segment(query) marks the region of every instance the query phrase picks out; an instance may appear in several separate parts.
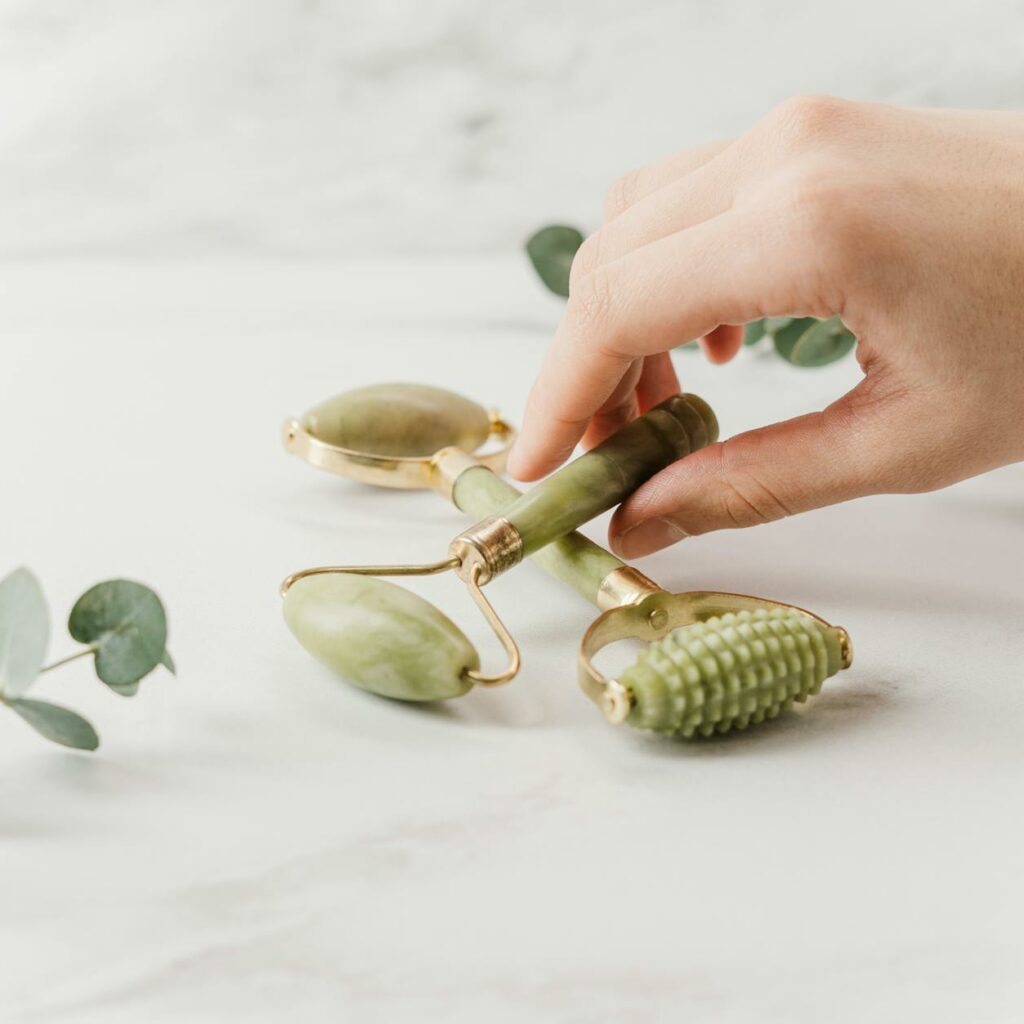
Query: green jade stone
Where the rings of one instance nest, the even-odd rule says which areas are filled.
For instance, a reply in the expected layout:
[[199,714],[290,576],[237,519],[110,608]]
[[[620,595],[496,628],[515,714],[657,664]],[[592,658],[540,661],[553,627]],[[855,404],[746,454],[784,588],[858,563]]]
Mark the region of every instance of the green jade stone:
[[840,631],[794,609],[743,611],[713,617],[676,630],[643,650],[635,664],[619,675],[620,682],[631,690],[635,703],[628,720],[631,725],[665,734],[708,736],[746,728],[777,716],[779,712],[818,693],[824,681],[842,668]]
[[385,697],[417,702],[443,700],[463,695],[473,686],[465,671],[479,668],[479,657],[473,645],[452,621],[416,594],[378,578],[348,574],[309,576],[295,582],[284,596],[284,620],[298,641],[315,659],[355,686]]
[[486,441],[490,433],[490,416],[482,406],[462,396],[444,389],[424,385],[399,383],[376,385],[355,389],[332,397],[307,412],[301,424],[314,438],[337,447],[366,454],[389,457],[425,457],[451,445],[472,453]]

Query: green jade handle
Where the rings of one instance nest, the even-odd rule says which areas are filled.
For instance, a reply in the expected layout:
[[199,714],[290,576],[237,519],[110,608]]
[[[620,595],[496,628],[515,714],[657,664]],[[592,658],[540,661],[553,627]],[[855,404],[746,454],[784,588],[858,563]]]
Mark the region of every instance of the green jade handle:
[[[696,395],[677,395],[666,400],[495,513],[491,521],[479,524],[459,537],[452,549],[459,553],[474,548],[487,563],[487,578],[513,566],[522,557],[532,555],[624,500],[644,482],[674,462],[718,440],[718,424],[712,409]],[[516,549],[510,557],[489,557],[486,548],[488,530],[494,530],[506,545],[511,532]]]

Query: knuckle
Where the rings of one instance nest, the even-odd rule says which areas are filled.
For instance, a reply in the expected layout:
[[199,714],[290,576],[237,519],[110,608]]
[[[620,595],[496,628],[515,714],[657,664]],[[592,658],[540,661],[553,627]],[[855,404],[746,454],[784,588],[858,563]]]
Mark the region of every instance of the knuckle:
[[730,478],[724,481],[723,500],[723,510],[726,520],[736,527],[741,528],[769,523],[786,517],[790,514],[779,498],[761,481],[748,474],[737,478]]
[[586,239],[574,255],[570,269],[570,289],[577,282],[591,274],[597,267],[600,261],[601,233],[597,232]]
[[606,326],[610,321],[613,307],[613,292],[611,280],[606,270],[599,266],[590,273],[580,277],[571,289],[566,312],[583,331]]
[[605,221],[613,220],[631,207],[635,201],[637,193],[638,173],[634,171],[630,171],[616,179],[607,191],[604,202],[603,211]]
[[735,460],[731,456],[732,449],[725,443],[721,449],[721,463],[720,470],[722,513],[725,521],[738,528],[742,528],[769,523],[789,516],[791,511],[776,492],[762,479],[747,468],[733,464]]
[[863,203],[856,186],[843,168],[828,160],[815,159],[798,163],[783,179],[781,208],[787,221],[800,235],[815,269],[834,279],[848,279],[863,259],[865,247],[870,240],[872,218],[864,215]]
[[811,94],[799,94],[788,99],[774,107],[765,120],[765,126],[776,138],[786,144],[799,148],[812,147],[838,134],[844,127],[852,105],[848,102],[829,95]]

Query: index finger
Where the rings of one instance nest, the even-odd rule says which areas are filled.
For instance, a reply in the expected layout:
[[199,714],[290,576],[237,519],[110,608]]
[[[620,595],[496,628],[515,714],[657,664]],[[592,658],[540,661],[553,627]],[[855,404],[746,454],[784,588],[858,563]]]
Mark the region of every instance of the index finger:
[[710,332],[720,324],[736,324],[797,309],[817,313],[799,293],[803,283],[809,296],[815,295],[813,262],[796,252],[781,253],[778,225],[768,210],[732,210],[692,228],[647,245],[597,269],[573,288],[565,313],[528,400],[522,431],[510,459],[510,472],[520,479],[533,480],[556,468],[571,454],[594,413],[604,404],[635,359],[665,351]]

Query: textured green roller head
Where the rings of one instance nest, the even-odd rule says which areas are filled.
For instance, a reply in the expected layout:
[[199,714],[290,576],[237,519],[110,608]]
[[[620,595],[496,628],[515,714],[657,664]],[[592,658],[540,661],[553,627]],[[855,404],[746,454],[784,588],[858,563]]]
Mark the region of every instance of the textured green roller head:
[[840,630],[795,610],[776,609],[730,613],[681,628],[648,646],[634,665],[619,676],[620,682],[631,690],[636,702],[627,721],[635,727],[687,737],[740,730],[776,716],[779,711],[818,693],[825,679],[836,673],[843,665]]

